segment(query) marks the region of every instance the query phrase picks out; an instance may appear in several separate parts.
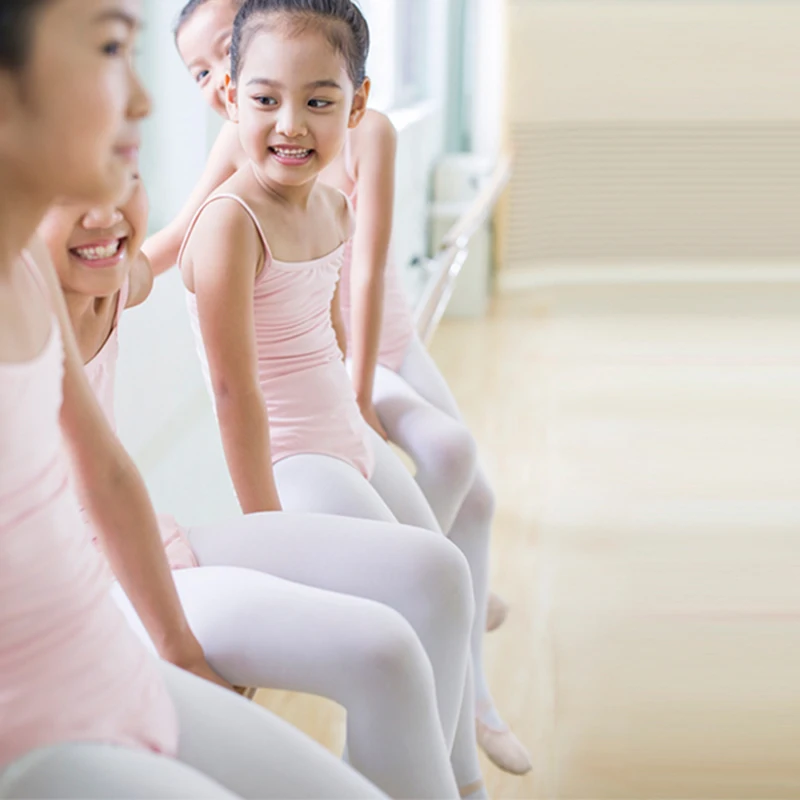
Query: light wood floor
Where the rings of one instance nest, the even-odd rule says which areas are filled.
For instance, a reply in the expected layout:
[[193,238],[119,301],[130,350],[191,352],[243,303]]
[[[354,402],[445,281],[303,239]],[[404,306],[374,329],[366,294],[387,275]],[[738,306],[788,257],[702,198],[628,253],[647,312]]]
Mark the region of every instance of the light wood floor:
[[[505,775],[484,761],[486,783],[492,798],[800,797],[800,688],[800,590],[796,579],[800,504],[796,485],[800,467],[800,285],[724,285],[567,286],[499,297],[486,320],[444,322],[431,347],[476,437],[499,501],[493,539],[493,585],[512,605],[508,623],[486,641],[487,670],[499,709],[533,753],[536,769],[523,779]],[[317,699],[262,692],[258,700],[333,749],[342,746],[342,716],[338,709]]]

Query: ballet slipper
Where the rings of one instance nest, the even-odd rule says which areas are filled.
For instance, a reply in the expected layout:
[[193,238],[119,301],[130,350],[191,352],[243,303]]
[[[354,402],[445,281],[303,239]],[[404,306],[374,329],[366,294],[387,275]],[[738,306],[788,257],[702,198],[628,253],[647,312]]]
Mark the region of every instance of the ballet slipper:
[[461,787],[459,787],[459,796],[464,800],[478,800],[478,798],[488,798],[483,779],[481,778],[471,783]]
[[509,611],[509,606],[503,599],[494,592],[490,592],[487,605],[486,630],[488,632],[494,631],[502,625],[505,621]]
[[499,729],[491,727],[479,719],[476,719],[476,730],[478,744],[492,762],[503,771],[516,775],[524,775],[532,769],[531,759],[526,749],[513,732],[506,725]]

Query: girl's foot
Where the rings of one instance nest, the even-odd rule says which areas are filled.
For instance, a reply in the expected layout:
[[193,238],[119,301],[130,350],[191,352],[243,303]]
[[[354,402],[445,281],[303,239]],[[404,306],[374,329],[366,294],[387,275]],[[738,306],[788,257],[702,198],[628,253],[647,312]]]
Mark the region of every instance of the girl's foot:
[[486,625],[486,631],[491,632],[497,629],[504,623],[509,611],[509,606],[500,596],[490,591],[488,599]]
[[483,722],[479,719],[476,719],[477,742],[489,759],[500,769],[515,775],[524,775],[532,769],[531,757],[526,749],[513,732],[504,724],[498,727],[493,727]]
[[459,787],[459,794],[462,800],[488,800],[488,794],[482,779],[478,779],[472,783],[462,787]]

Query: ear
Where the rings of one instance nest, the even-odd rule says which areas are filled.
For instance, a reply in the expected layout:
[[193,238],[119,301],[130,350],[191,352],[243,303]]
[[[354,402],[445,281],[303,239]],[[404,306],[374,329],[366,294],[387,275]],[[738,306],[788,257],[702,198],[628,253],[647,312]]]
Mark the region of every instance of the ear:
[[356,91],[352,102],[348,125],[350,129],[356,128],[363,118],[366,112],[371,86],[370,78],[366,78],[363,83]]
[[232,80],[230,74],[226,74],[225,78],[226,100],[226,108],[229,119],[234,123],[238,123],[238,96],[236,87]]

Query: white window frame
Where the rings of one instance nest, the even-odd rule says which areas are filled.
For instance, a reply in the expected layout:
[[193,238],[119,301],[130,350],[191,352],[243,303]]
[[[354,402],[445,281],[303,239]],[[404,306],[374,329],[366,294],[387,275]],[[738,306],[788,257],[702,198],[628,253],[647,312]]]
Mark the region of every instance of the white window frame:
[[[429,100],[433,92],[428,79],[431,30],[432,11],[439,0],[357,0],[370,26],[371,44],[367,68],[368,74],[372,81],[371,106],[385,112],[408,108]],[[422,66],[419,70],[416,81],[409,82],[404,79],[402,59],[406,50],[404,16],[409,13],[418,13],[421,7],[426,13],[424,38],[420,45],[422,53]]]

